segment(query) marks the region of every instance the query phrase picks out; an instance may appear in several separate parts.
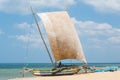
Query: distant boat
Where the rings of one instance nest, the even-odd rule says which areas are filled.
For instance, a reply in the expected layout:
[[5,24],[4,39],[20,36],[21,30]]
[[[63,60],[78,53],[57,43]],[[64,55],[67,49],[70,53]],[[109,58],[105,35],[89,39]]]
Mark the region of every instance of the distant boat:
[[[40,35],[42,40],[45,46],[46,50],[47,51],[51,61],[51,63],[53,67],[52,69],[48,70],[39,70],[31,69],[30,72],[32,72],[33,75],[38,76],[50,76],[65,75],[69,75],[76,74],[80,71],[80,67],[77,65],[69,65],[63,64],[62,65],[61,60],[71,59],[75,59],[80,61],[84,63],[85,64],[87,64],[86,58],[85,58],[83,50],[78,36],[72,21],[67,12],[68,11],[51,12],[39,13],[37,14],[41,19],[45,28],[50,45],[50,47],[52,51],[53,58],[52,58],[48,48],[43,37],[41,33],[41,31],[36,18],[34,13],[32,9],[33,15],[34,16]],[[60,62],[58,65],[57,62]],[[54,57],[54,61],[53,59]]]

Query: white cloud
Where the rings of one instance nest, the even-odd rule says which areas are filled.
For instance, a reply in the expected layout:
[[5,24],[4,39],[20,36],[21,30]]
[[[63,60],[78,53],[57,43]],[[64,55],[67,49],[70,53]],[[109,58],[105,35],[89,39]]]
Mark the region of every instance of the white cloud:
[[75,26],[76,26],[77,31],[81,37],[85,37],[87,41],[91,44],[94,44],[94,46],[102,46],[102,47],[106,45],[106,46],[111,44],[112,45],[116,45],[120,44],[120,29],[118,28],[113,28],[112,25],[111,25],[107,23],[97,23],[93,21],[78,21],[74,18],[72,18],[73,21]]
[[[40,47],[43,43],[41,39],[40,35],[37,29],[36,24],[29,24],[25,22],[23,23],[18,24],[14,25],[19,29],[20,32],[21,30],[25,32],[23,34],[15,35],[14,38],[15,38],[19,41],[23,42],[24,43],[29,43],[29,47],[34,48],[40,48]],[[48,44],[48,41],[46,36],[45,31],[42,24],[41,25],[41,20],[39,23],[42,33],[47,44]]]
[[18,24],[15,26],[21,29],[29,29],[31,26],[27,23],[23,22],[25,23]]
[[65,1],[67,0],[0,0],[0,11],[10,13],[25,14],[29,14],[30,12],[30,5],[32,5],[34,9],[39,10],[43,9],[41,8],[46,8],[46,7],[50,8],[54,8],[63,9],[65,8],[67,2],[68,7],[69,5],[73,5],[75,2],[75,0],[68,0],[68,2]]
[[39,40],[39,36],[38,36],[31,34],[29,35],[16,35],[16,37],[17,39],[22,41],[25,42],[32,42],[39,43],[40,41]]
[[[99,48],[103,48],[108,46],[109,45],[119,45],[120,43],[120,29],[118,28],[113,28],[112,25],[111,25],[107,23],[97,23],[93,21],[79,21],[74,18],[72,18],[73,21],[77,30],[77,31],[82,39],[85,38],[84,40],[88,42],[87,43],[90,47]],[[20,24],[15,25],[18,27],[16,28],[18,28],[25,31],[27,33],[18,35],[15,36],[17,40],[21,41],[25,43],[29,41],[29,42],[32,47],[40,47],[40,45],[42,42],[39,34],[35,24],[22,23]],[[40,23],[40,27],[41,26],[43,35],[45,39],[46,40],[48,39],[46,39],[47,37],[43,34],[45,34],[45,30],[44,30],[42,25],[41,25],[41,21]],[[48,45],[48,41],[45,42],[47,42]]]
[[40,37],[38,35],[28,34],[30,35],[25,34],[23,35],[17,35],[15,36],[17,40],[18,40],[24,43],[29,43],[29,47],[34,48],[38,48],[41,43],[40,42]]
[[112,43],[120,44],[120,36],[116,36],[114,37],[115,36],[108,38],[108,42],[109,41]]
[[24,43],[31,43],[29,44],[31,48],[32,47],[39,47],[40,41],[40,37],[37,32],[38,32],[36,28],[35,24],[29,24],[24,22],[24,23],[17,24],[15,25],[19,30],[20,32],[21,30],[25,32],[23,34],[15,35],[14,37],[18,40]]
[[35,24],[29,24],[25,22],[22,23],[14,25],[19,29],[23,30],[28,34],[36,34],[37,33],[36,26]]
[[0,35],[4,34],[4,33],[0,28]]
[[84,3],[85,1],[85,3],[90,5],[94,7],[97,11],[103,12],[107,12],[118,13],[120,12],[120,0],[83,0]]

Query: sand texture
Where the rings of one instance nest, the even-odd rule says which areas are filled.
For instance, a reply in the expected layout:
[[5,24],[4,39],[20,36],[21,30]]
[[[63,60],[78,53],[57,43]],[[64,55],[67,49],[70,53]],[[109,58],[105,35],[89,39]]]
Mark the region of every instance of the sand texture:
[[12,80],[120,80],[120,71],[116,71],[114,72],[100,72],[94,73],[80,74],[71,75],[63,76],[47,76],[45,77],[41,76],[37,77],[23,78],[9,79]]

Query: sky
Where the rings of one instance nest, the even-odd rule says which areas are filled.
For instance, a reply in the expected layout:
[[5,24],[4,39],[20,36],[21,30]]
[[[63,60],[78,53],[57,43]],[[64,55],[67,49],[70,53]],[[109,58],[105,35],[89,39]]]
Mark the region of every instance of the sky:
[[[41,26],[42,23],[38,16],[37,17],[37,13],[51,12],[56,11],[62,11],[67,10],[67,11],[73,22],[76,30],[80,39],[87,62],[92,63],[120,63],[120,11],[120,0],[0,0],[0,63],[49,63],[50,61],[43,44],[40,38],[35,22],[30,9],[30,5],[32,6],[36,15],[38,21]],[[42,33],[45,38],[46,42],[48,43],[48,41],[47,37],[45,33],[44,27],[40,27],[42,28]],[[49,49],[50,49],[49,45],[48,45]]]

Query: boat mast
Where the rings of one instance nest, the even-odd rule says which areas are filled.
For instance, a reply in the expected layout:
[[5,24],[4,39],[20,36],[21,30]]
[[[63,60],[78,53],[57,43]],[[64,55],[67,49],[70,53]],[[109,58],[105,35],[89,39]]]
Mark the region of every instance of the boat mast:
[[51,62],[54,67],[55,67],[53,60],[51,56],[48,48],[42,35],[42,33],[37,20],[35,16],[34,12],[32,8],[32,6],[30,6],[31,10],[32,13],[36,23],[40,36],[44,44],[48,54]]

